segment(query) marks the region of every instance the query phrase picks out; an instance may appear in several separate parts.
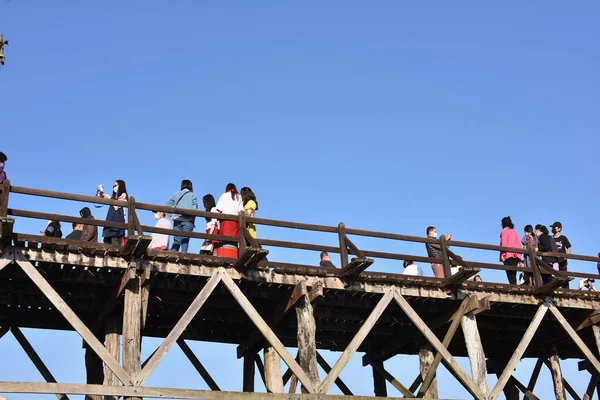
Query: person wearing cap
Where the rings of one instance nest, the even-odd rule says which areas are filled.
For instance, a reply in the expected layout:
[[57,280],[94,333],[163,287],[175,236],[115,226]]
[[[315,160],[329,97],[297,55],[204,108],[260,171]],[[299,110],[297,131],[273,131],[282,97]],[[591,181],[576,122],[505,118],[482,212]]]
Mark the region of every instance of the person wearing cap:
[[594,286],[593,283],[594,285],[595,280],[591,278],[583,278],[579,280],[579,289],[582,290],[593,291],[597,291]]
[[[98,230],[97,226],[93,225],[84,224],[83,227],[80,239],[81,241],[94,242],[98,242]],[[80,210],[80,214],[81,218],[93,220],[94,218],[91,213],[91,210],[87,207],[85,207]]]
[[[152,233],[152,240],[148,248],[152,250],[167,250],[169,245],[169,235],[160,233]],[[158,211],[154,211],[154,215],[157,220],[155,227],[165,229],[172,229],[171,223],[166,217],[164,212]]]
[[[561,234],[562,230],[562,224],[556,220],[551,226],[553,235],[553,239],[556,245],[557,251],[560,253],[570,254],[572,250],[571,244],[567,237]],[[558,262],[559,266],[559,271],[567,271],[568,260],[564,258],[559,258]],[[567,281],[563,287],[567,289],[569,285]]]

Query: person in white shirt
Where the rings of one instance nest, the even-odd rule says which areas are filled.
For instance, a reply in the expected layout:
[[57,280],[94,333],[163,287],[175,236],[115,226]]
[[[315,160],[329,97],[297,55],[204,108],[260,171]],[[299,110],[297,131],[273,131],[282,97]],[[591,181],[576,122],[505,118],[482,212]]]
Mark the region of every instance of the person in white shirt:
[[[238,216],[240,212],[244,212],[242,197],[233,183],[229,183],[226,187],[225,193],[221,195],[217,203],[216,208],[220,213],[229,215]],[[239,224],[237,221],[223,220],[220,221],[220,234],[226,236],[239,237]],[[217,251],[218,256],[223,257],[238,258],[237,243],[235,242],[221,242],[218,250]]]
[[403,264],[405,269],[403,272],[403,275],[422,276],[423,276],[423,272],[422,269],[411,260],[405,260]]
[[[166,234],[152,233],[152,240],[149,246],[149,249],[154,250],[165,250],[169,248],[169,238],[170,236]],[[155,211],[154,215],[157,220],[155,227],[165,229],[172,229],[171,222],[165,217],[165,213],[160,211]]]

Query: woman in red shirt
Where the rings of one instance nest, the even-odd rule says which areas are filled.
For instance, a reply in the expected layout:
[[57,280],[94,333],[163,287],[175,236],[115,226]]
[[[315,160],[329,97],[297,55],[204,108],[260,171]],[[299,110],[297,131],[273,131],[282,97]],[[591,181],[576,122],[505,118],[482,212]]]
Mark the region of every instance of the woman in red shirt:
[[[500,246],[521,249],[521,242],[518,234],[514,229],[514,225],[511,220],[510,216],[501,219],[502,229],[500,236]],[[518,266],[520,263],[522,258],[522,254],[508,251],[502,251],[500,254],[500,261],[507,266]],[[516,277],[516,270],[507,270],[506,273],[510,284],[517,284]]]

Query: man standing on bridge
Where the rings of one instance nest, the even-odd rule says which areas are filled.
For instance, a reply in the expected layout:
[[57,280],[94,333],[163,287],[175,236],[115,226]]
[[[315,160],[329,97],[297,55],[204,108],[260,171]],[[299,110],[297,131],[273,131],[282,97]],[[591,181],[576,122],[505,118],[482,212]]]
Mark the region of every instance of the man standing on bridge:
[[[562,224],[556,220],[551,226],[553,235],[552,239],[553,239],[556,245],[557,251],[560,253],[570,254],[572,250],[571,244],[567,237],[561,234],[562,230]],[[564,258],[559,258],[558,261],[559,267],[559,271],[567,271],[568,260]],[[567,282],[563,285],[564,289],[569,287],[569,283]]]

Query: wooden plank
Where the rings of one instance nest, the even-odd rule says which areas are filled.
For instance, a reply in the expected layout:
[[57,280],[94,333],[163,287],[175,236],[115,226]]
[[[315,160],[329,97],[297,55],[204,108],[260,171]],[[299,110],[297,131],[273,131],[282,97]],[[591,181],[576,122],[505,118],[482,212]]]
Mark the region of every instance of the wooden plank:
[[440,285],[440,288],[445,289],[458,286],[467,280],[481,271],[480,268],[472,267],[461,267],[461,269],[456,273],[444,279]]
[[597,347],[599,353],[600,355],[600,326],[597,324],[596,324],[592,326],[592,329]]
[[[354,396],[353,395],[351,391],[341,379],[342,378],[337,378],[335,381],[336,386],[341,390],[344,395]],[[327,374],[331,371],[331,367],[318,351],[316,353],[318,363],[325,372]]]
[[345,367],[354,353],[362,343],[394,297],[395,287],[391,287],[388,291],[380,300],[363,324],[352,340],[321,384],[319,388],[319,393],[326,394],[334,382],[339,376],[341,372]]
[[450,278],[452,274],[451,271],[451,267],[447,252],[448,248],[447,238],[443,235],[442,235],[439,240],[440,244],[440,247],[442,255],[442,263],[444,271],[444,278],[446,279]]
[[152,236],[139,236],[139,239],[135,248],[133,252],[133,256],[136,257],[140,257],[144,256],[147,252],[148,247],[152,240]]
[[511,375],[537,330],[540,324],[549,308],[552,309],[552,305],[545,301],[538,309],[515,351],[503,371],[494,387],[490,393],[489,400],[496,400],[506,385]]
[[40,273],[23,255],[20,251],[16,251],[15,256],[17,263],[46,297],[85,341],[119,378],[125,385],[132,385],[132,380],[129,374],[115,361],[110,353],[64,301],[60,296],[44,278]]
[[255,388],[254,379],[255,381],[255,363],[253,354],[246,354],[243,359],[243,377],[242,388],[243,392],[254,392]]
[[[46,394],[63,393],[77,395],[91,394],[129,397],[133,396],[147,398],[151,398],[219,400],[341,400],[348,400],[348,396],[340,395],[330,395],[326,396],[305,394],[299,395],[256,393],[224,392],[182,389],[127,386],[89,385],[79,384],[12,382],[0,382],[0,393],[19,393]],[[370,396],[354,396],[351,400],[379,400],[379,398]]]
[[135,380],[136,386],[142,386],[173,345],[176,342],[211,294],[224,276],[222,268],[218,268],[182,316],[166,338],[158,348],[156,352],[137,376]]
[[[111,316],[106,320],[105,339],[105,344],[108,351],[117,362],[120,362],[120,335],[122,322],[118,316]],[[104,376],[104,385],[118,385],[119,383],[117,376],[105,365]],[[104,400],[118,400],[118,398],[113,396],[106,396]]]
[[[139,278],[137,276],[133,279],[129,280],[128,284],[125,288],[125,292],[122,330],[123,334],[123,365],[125,369],[131,376],[136,377],[139,373],[141,369],[141,291]],[[124,400],[141,400],[141,397],[129,397]]]
[[[303,295],[301,301],[295,305],[297,324],[297,340],[299,364],[307,374],[313,387],[318,387],[319,383],[319,378],[316,353],[317,349],[316,342],[316,325],[313,313],[313,309],[307,295]],[[308,389],[302,385],[301,389],[302,393],[308,393]]]
[[534,400],[538,400],[540,399],[536,396],[529,390],[518,380],[513,376],[512,377],[511,375],[510,380],[524,395],[524,399]]
[[552,345],[551,354],[548,360],[544,360],[544,364],[548,367],[551,373],[554,388],[554,392],[556,400],[566,400],[566,394],[564,384],[563,376],[557,351],[556,347]]
[[348,256],[348,252],[347,247],[345,242],[346,234],[346,229],[344,223],[340,222],[338,225],[339,248],[340,260],[340,267],[343,268],[349,263]]
[[488,393],[489,390],[487,378],[486,359],[477,324],[476,318],[473,312],[463,316],[461,325],[471,368],[471,372],[473,379],[483,393]]
[[141,301],[141,326],[142,332],[145,327],[148,314],[149,298],[150,294],[151,280],[151,269],[145,269],[142,273],[140,277]]
[[401,383],[385,369],[383,365],[383,361],[377,361],[371,363],[373,370],[383,377],[386,380],[395,388],[401,393],[402,393],[405,398],[415,398],[411,390],[407,388]]
[[[55,383],[57,382],[47,367],[43,362],[37,353],[18,327],[11,327],[11,331],[13,335],[22,348],[45,380],[46,382]],[[68,396],[64,394],[56,394],[57,398],[61,400],[68,400]]]
[[281,358],[272,347],[269,346],[264,348],[264,357],[265,379],[265,386],[268,393],[284,393],[284,385],[281,370]]
[[394,297],[395,300],[404,312],[425,337],[429,343],[433,346],[438,353],[441,353],[444,364],[448,369],[459,381],[471,395],[478,399],[484,400],[486,397],[472,380],[465,372],[447,350],[446,348],[418,315],[402,295],[399,291],[395,290]]
[[177,343],[183,352],[194,367],[207,384],[211,390],[217,391],[221,390],[209,373],[200,361],[195,355],[191,349],[183,339],[178,339]]
[[228,290],[240,305],[244,311],[266,339],[277,352],[304,386],[308,389],[310,393],[315,393],[316,389],[312,384],[308,376],[290,354],[285,347],[269,327],[238,287],[230,276],[221,272],[221,279]]
[[600,373],[600,363],[596,357],[582,340],[569,323],[560,312],[557,307],[551,307],[550,310],[551,312],[558,321],[563,328],[575,343],[596,371],[596,372]]
[[365,270],[371,265],[373,264],[374,260],[369,258],[353,258],[347,265],[342,268],[339,274],[340,278],[355,277]]

